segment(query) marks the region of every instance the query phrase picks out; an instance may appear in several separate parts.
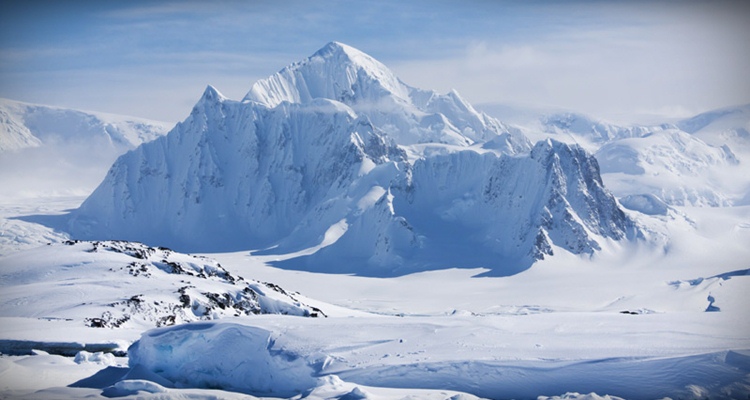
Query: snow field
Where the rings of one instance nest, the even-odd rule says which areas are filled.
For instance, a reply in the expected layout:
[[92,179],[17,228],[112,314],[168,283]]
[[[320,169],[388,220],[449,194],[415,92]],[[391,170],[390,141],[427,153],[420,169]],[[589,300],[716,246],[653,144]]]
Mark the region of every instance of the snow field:
[[[445,389],[467,392],[486,398],[533,398],[540,394],[550,395],[571,392],[607,393],[633,399],[684,395],[691,384],[718,396],[730,386],[734,396],[750,393],[746,377],[750,358],[747,353],[727,352],[725,348],[750,348],[750,339],[727,329],[736,316],[719,313],[680,315],[639,315],[582,313],[541,315],[477,317],[473,316],[352,318],[320,320],[264,316],[260,318],[184,325],[147,332],[130,350],[130,367],[140,366],[173,382],[175,386],[216,387],[258,395],[290,396],[318,386],[316,377],[334,375],[348,382],[378,387]],[[746,319],[739,328],[748,328]]]

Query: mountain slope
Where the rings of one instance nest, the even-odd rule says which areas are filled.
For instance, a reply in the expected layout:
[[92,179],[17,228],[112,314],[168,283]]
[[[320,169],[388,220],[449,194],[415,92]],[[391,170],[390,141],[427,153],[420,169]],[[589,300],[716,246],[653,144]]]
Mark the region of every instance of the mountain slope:
[[[121,237],[136,238],[156,244],[165,239],[170,246],[203,250],[245,249],[269,246],[299,229],[298,222],[326,200],[347,190],[354,180],[389,160],[403,160],[402,152],[366,120],[359,118],[343,104],[322,99],[305,104],[284,103],[274,109],[228,100],[209,87],[187,120],[177,125],[170,134],[123,156],[112,166],[106,179],[76,213],[75,232],[93,238],[97,232],[117,232]],[[327,214],[317,211],[323,223],[334,223]],[[314,229],[312,236],[322,233]],[[311,229],[321,225],[319,220]]]
[[635,239],[639,234],[637,227],[619,208],[614,197],[605,190],[601,181],[596,160],[579,147],[548,140],[537,143],[529,154],[515,157],[466,150],[417,160],[402,180],[387,188],[375,187],[379,196],[371,208],[361,215],[349,214],[343,221],[347,228],[339,240],[310,255],[279,263],[286,267],[327,272],[347,272],[347,264],[364,265],[357,272],[373,274],[411,272],[418,270],[456,266],[486,267],[494,270],[490,275],[507,275],[526,269],[535,261],[554,254],[553,248],[557,247],[575,254],[591,254],[600,249],[602,240]]
[[306,103],[320,97],[338,101],[347,105],[360,115],[365,116],[399,144],[406,145],[418,143],[435,142],[465,146],[501,135],[505,144],[504,152],[514,153],[526,151],[530,146],[528,140],[517,132],[476,110],[454,91],[444,95],[411,87],[403,83],[384,65],[367,54],[341,43],[331,42],[307,59],[289,66],[268,78],[255,83],[244,99],[275,107],[283,102]]
[[[70,229],[76,238],[121,238],[194,251],[265,249],[264,254],[284,255],[278,263],[293,268],[386,275],[453,266],[486,266],[504,274],[518,272],[559,247],[577,254],[589,254],[600,248],[600,241],[637,237],[637,230],[602,186],[596,161],[581,148],[552,141],[539,143],[529,152],[528,140],[516,129],[511,133],[498,130],[502,125],[475,110],[454,93],[440,95],[407,87],[379,62],[345,45],[332,42],[313,56],[255,84],[243,102],[229,100],[209,86],[189,117],[166,135],[118,158],[97,190],[71,216]],[[521,202],[512,196],[526,196]]]
[[178,253],[166,248],[155,248],[136,243],[117,241],[78,242],[68,241],[0,258],[2,271],[0,303],[3,317],[17,317],[72,321],[93,328],[126,328],[145,329],[194,321],[249,315],[273,313],[302,316],[325,316],[322,310],[300,303],[298,294],[287,292],[276,285],[249,280],[231,274],[214,260]]
[[621,139],[642,137],[673,127],[668,124],[649,126],[636,125],[624,126],[616,125],[592,118],[582,114],[572,113],[556,113],[558,114],[545,115],[540,118],[542,130],[548,133],[556,135],[571,135],[600,145],[612,141]]
[[632,196],[678,206],[728,206],[750,204],[750,182],[741,171],[744,164],[750,161],[750,105],[723,108],[706,112],[677,122],[647,125],[618,125],[584,115],[570,112],[552,112],[527,119],[519,129],[534,137],[548,137],[568,143],[579,144],[589,151],[595,153],[608,188],[621,198]]
[[44,145],[89,144],[104,148],[115,148],[122,151],[131,149],[166,133],[168,129],[168,124],[144,119],[100,113],[93,113],[57,107],[29,104],[0,98],[0,152]]
[[621,196],[643,194],[655,195],[667,203],[673,205],[710,206],[729,206],[743,196],[739,188],[729,182],[742,183],[740,162],[728,146],[715,147],[708,145],[696,137],[676,129],[672,129],[642,138],[625,139],[609,143],[601,147],[596,154],[609,185]]
[[734,132],[736,136],[748,138],[748,130],[750,130],[750,104],[739,106],[722,108],[706,112],[677,122],[677,127],[686,132],[699,135],[704,132]]
[[0,153],[17,150],[29,147],[38,147],[42,142],[30,132],[17,115],[4,106],[0,108]]

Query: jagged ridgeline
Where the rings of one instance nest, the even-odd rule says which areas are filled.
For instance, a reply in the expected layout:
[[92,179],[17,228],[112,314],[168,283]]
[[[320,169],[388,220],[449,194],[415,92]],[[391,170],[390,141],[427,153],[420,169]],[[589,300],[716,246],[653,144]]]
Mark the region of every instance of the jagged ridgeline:
[[498,274],[516,273],[553,252],[555,246],[577,254],[597,251],[603,241],[637,238],[638,230],[602,185],[596,160],[580,148],[548,140],[533,145],[521,132],[475,110],[454,91],[444,95],[407,86],[380,62],[348,45],[332,42],[307,59],[293,64],[254,85],[242,101],[229,100],[209,86],[188,117],[165,136],[119,157],[95,192],[70,217],[70,231],[79,239],[122,238],[194,252],[266,249],[263,253],[294,254],[278,264],[289,268],[383,276],[436,268],[485,266]]

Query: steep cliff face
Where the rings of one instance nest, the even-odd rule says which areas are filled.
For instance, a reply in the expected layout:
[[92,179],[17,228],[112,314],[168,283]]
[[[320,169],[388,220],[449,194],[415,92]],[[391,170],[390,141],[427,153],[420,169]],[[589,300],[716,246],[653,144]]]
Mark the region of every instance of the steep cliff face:
[[418,160],[401,173],[395,170],[389,187],[373,186],[365,198],[371,205],[366,211],[350,212],[329,233],[338,232],[336,239],[314,252],[279,263],[285,267],[330,272],[353,272],[351,265],[357,265],[357,272],[372,275],[385,275],[456,266],[487,267],[496,275],[519,272],[538,260],[554,254],[554,245],[575,254],[592,254],[601,248],[601,241],[635,239],[640,235],[638,228],[620,209],[614,197],[603,188],[596,160],[579,147],[548,140],[538,143],[527,155],[511,156],[465,150]]
[[242,102],[227,99],[209,86],[189,117],[166,136],[143,145],[119,158],[97,190],[72,215],[70,227],[75,237],[137,240],[193,252],[264,249],[263,254],[285,254],[283,265],[294,268],[379,275],[396,274],[431,268],[483,266],[512,274],[551,253],[555,245],[579,255],[596,251],[601,240],[634,238],[638,231],[602,186],[597,162],[581,148],[549,140],[532,147],[520,131],[504,132],[502,124],[476,111],[454,92],[443,95],[407,87],[376,60],[343,44],[331,43],[307,59],[255,84]]
[[218,249],[270,245],[291,234],[305,216],[325,201],[347,189],[355,179],[388,160],[402,158],[402,153],[388,138],[377,132],[366,119],[359,118],[343,104],[321,99],[304,104],[285,103],[272,109],[256,104],[245,104],[225,99],[214,89],[209,87],[188,118],[165,137],[131,152],[118,159],[99,188],[84,203],[76,214],[75,226],[83,235],[110,231],[130,238],[154,242],[164,239],[177,246],[204,249]]
[[552,244],[576,254],[590,254],[599,249],[599,238],[622,239],[637,236],[637,229],[618,207],[614,198],[603,188],[596,160],[579,147],[548,140],[536,144],[529,154],[522,156],[483,154],[467,151],[421,160],[414,165],[411,191],[404,202],[398,204],[418,230],[439,222],[441,232],[463,232],[463,234],[444,236],[445,243],[435,243],[435,250],[455,243],[456,236],[465,242],[459,246],[472,249],[463,252],[469,254],[483,248],[489,256],[514,260],[537,260],[553,254]]

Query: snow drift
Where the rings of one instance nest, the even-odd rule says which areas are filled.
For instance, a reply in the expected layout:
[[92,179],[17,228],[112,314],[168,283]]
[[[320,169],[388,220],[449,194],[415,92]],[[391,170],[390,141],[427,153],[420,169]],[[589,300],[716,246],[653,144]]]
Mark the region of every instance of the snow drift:
[[140,340],[128,349],[130,367],[140,365],[181,387],[221,388],[225,390],[244,392],[258,395],[280,397],[291,397],[315,386],[316,382],[313,368],[301,353],[275,347],[273,332],[264,329],[231,324],[216,325],[203,323],[192,323],[173,330],[151,331],[141,336]]
[[[298,319],[280,324],[279,317],[271,316],[232,323],[224,321],[196,323],[147,331],[128,349],[130,370],[141,370],[169,387],[217,388],[259,396],[303,397],[317,386],[332,379],[375,387],[457,390],[485,398],[535,398],[542,394],[550,395],[571,392],[590,392],[607,393],[629,399],[690,398],[693,388],[712,398],[745,398],[750,390],[745,383],[750,358],[745,351],[707,350],[717,346],[716,341],[742,346],[748,342],[729,333],[718,335],[700,331],[704,328],[665,325],[662,333],[673,340],[654,343],[653,338],[641,336],[643,329],[652,330],[654,322],[646,316],[636,317],[620,314],[590,316],[575,314],[580,320],[574,324],[541,316],[436,318],[404,324],[404,319],[396,317],[344,318],[324,320]],[[701,352],[689,352],[684,346],[689,343],[707,348]],[[725,323],[731,319],[714,313],[713,323]],[[586,343],[586,352],[580,353],[581,343]],[[508,326],[517,330],[509,333]]]
[[371,56],[339,43],[330,43],[311,57],[255,84],[243,101],[232,101],[209,86],[189,116],[167,135],[120,157],[95,192],[72,214],[69,229],[76,238],[122,238],[194,251],[265,249],[267,254],[291,254],[295,257],[281,262],[284,266],[333,272],[353,272],[380,276],[456,266],[485,266],[504,274],[515,273],[553,252],[553,245],[577,254],[593,254],[604,240],[634,239],[639,232],[602,185],[596,160],[579,147],[546,140],[533,147],[518,129],[511,129],[475,109],[454,92],[444,95],[408,87]]

